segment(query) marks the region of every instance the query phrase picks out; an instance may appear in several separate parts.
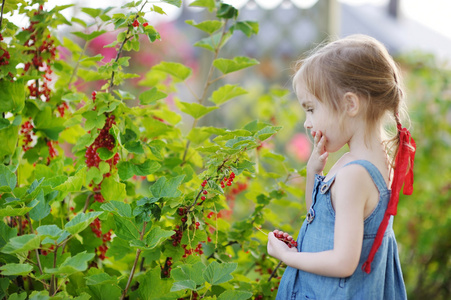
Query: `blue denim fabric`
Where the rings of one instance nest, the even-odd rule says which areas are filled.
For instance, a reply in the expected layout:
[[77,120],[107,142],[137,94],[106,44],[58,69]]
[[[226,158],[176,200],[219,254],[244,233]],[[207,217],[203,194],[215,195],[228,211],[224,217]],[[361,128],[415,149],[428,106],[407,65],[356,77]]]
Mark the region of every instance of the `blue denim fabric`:
[[[363,299],[367,300],[380,299],[390,300],[407,299],[398,253],[397,245],[393,229],[393,217],[391,218],[383,239],[382,243],[375,256],[371,266],[371,273],[367,274],[362,270],[362,266],[368,256],[378,229],[384,215],[390,197],[390,193],[380,172],[373,164],[364,160],[357,160],[348,164],[358,164],[362,166],[368,171],[379,191],[379,203],[372,213],[364,220],[364,237],[359,265],[352,276],[344,278],[327,277],[305,272],[291,267],[287,267],[278,289],[276,300],[315,299]],[[335,213],[331,201],[330,188],[336,177],[324,182],[325,177],[316,175],[312,197],[312,204],[306,219],[301,227],[298,237],[298,252],[319,252],[333,249],[334,243],[334,233]]]

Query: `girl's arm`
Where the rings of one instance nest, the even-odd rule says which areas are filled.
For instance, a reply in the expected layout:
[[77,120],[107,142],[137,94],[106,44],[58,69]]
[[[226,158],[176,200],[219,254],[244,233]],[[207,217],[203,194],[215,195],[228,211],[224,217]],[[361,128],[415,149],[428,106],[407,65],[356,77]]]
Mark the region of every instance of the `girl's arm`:
[[320,131],[316,132],[312,131],[312,135],[314,139],[314,148],[307,164],[306,188],[305,195],[306,207],[308,211],[312,203],[312,195],[314,184],[316,174],[321,175],[327,161],[328,156],[328,152],[325,151],[326,137],[322,135]]
[[336,177],[334,185],[335,213],[334,247],[332,250],[314,253],[300,252],[293,248],[288,248],[285,243],[278,240],[273,233],[269,233],[268,248],[268,254],[282,261],[287,265],[304,271],[320,275],[334,277],[347,277],[352,275],[358,265],[361,253],[363,239],[364,217],[364,212],[365,204],[370,195],[371,188],[374,184],[365,169],[357,165],[350,165],[340,170]]

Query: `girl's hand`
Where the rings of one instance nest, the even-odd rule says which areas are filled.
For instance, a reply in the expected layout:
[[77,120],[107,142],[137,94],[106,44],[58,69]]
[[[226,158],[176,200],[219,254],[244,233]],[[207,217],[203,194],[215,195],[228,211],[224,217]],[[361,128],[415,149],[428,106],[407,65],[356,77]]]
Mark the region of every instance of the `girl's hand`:
[[312,130],[312,135],[314,139],[314,147],[311,155],[307,164],[307,172],[311,172],[313,174],[321,174],[325,166],[329,154],[325,148],[326,142],[326,138],[321,131],[316,132]]
[[275,235],[275,234],[279,235],[282,234],[285,239],[291,241],[289,240],[293,240],[292,236],[291,236],[287,233],[278,230],[274,230],[274,232],[270,232],[268,235],[268,241],[267,248],[268,254],[280,260],[282,260],[283,254],[287,252],[297,252],[297,248],[294,247],[290,248],[288,246],[285,242],[280,241]]

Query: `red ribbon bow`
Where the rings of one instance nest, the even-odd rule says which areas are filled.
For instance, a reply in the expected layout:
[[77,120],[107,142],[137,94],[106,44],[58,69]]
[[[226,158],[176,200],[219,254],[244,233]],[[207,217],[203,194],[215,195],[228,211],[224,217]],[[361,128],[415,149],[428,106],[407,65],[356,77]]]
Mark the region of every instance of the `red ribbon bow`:
[[373,260],[376,253],[382,242],[384,234],[389,222],[391,215],[397,215],[397,208],[399,200],[399,194],[404,183],[403,194],[407,195],[411,195],[413,191],[413,175],[414,157],[416,149],[416,144],[410,133],[406,128],[402,128],[400,124],[397,125],[398,133],[400,136],[400,145],[395,160],[394,178],[391,187],[391,196],[383,219],[379,227],[371,249],[368,257],[362,268],[363,271],[369,274],[371,271],[371,263]]

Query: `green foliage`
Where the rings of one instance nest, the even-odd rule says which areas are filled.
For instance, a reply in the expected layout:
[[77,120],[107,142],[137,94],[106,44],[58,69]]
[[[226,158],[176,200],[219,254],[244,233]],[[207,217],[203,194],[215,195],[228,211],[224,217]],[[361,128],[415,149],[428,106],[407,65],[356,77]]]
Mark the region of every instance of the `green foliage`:
[[414,192],[412,196],[401,197],[398,210],[398,215],[395,220],[395,230],[400,247],[400,256],[407,288],[409,299],[449,299],[451,295],[451,281],[449,253],[451,242],[449,235],[451,228],[451,208],[450,204],[451,194],[451,162],[448,158],[451,150],[451,129],[450,114],[451,110],[450,79],[451,74],[450,70],[441,66],[433,56],[419,53],[412,53],[399,58],[406,72],[406,85],[408,89],[409,109],[412,126],[412,132],[417,144],[414,173]]
[[[240,129],[197,125],[228,104],[248,94],[248,90],[238,84],[220,84],[222,79],[258,64],[257,60],[242,56],[232,58],[220,57],[221,50],[237,29],[250,36],[259,32],[255,21],[238,20],[238,9],[218,1],[194,1],[190,5],[207,8],[216,18],[198,23],[191,21],[185,22],[207,35],[194,45],[213,52],[207,79],[202,79],[189,67],[180,62],[160,61],[144,76],[129,72],[134,62],[132,52],[141,50],[140,36],[146,36],[151,43],[160,38],[159,32],[145,20],[147,11],[165,15],[163,8],[145,1],[130,1],[119,10],[111,7],[105,9],[81,8],[81,15],[67,21],[60,12],[70,6],[58,6],[50,10],[44,8],[45,1],[6,1],[5,11],[30,19],[30,26],[22,29],[3,18],[1,50],[10,54],[4,56],[0,70],[1,109],[0,128],[0,194],[0,288],[0,298],[28,299],[189,299],[201,294],[207,299],[248,299],[257,294],[274,295],[268,289],[276,287],[279,279],[274,278],[268,283],[269,274],[263,274],[262,269],[275,268],[277,261],[264,258],[266,238],[256,228],[269,220],[272,199],[291,201],[284,190],[297,189],[286,181],[294,170],[287,168],[277,170],[283,163],[283,156],[272,152],[263,145],[281,130],[266,118],[261,121],[247,119]],[[89,56],[88,46],[113,27],[118,37],[106,47],[117,52],[109,62],[100,54]],[[250,207],[249,215],[235,218],[228,217],[236,197],[239,204]],[[83,30],[73,30],[60,41],[53,35],[62,23]],[[141,76],[140,85],[148,88],[136,95],[128,86],[127,80]],[[97,90],[81,90],[76,87],[77,82],[92,83],[102,87]],[[56,45],[70,51],[65,60],[58,57]],[[167,104],[169,96],[175,95],[176,109]],[[162,1],[180,8],[181,0]],[[187,86],[191,94],[183,93]],[[243,281],[243,274],[250,278]]]

